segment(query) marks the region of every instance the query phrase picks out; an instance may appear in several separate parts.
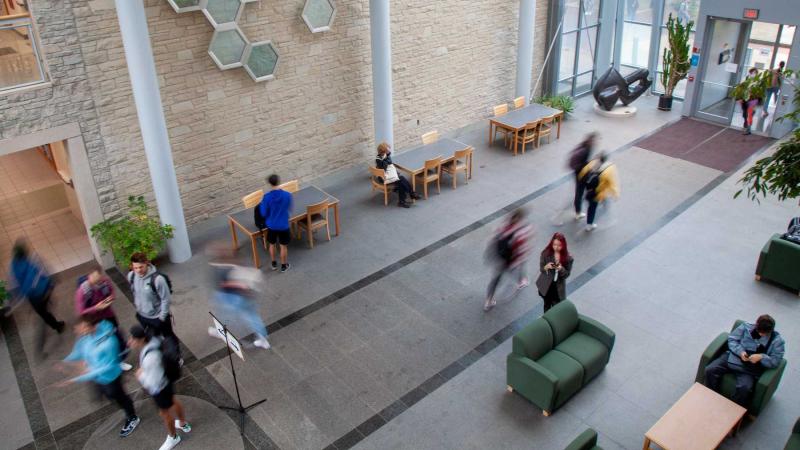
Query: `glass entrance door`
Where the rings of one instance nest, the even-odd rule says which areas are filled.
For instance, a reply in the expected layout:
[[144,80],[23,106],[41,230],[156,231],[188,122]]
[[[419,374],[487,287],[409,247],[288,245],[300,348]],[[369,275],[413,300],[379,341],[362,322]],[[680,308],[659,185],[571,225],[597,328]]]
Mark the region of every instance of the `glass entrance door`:
[[744,70],[743,63],[750,27],[750,23],[723,19],[709,19],[702,56],[702,69],[700,85],[698,96],[696,116],[700,118],[725,125],[730,125],[734,114],[735,102],[729,95]]

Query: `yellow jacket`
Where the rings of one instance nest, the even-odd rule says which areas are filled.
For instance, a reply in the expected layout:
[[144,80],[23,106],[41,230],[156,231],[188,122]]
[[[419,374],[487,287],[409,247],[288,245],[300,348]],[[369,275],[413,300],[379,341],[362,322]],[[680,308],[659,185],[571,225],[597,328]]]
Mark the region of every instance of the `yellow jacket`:
[[[598,185],[595,191],[596,192],[595,201],[601,202],[611,197],[615,199],[619,198],[620,191],[617,174],[616,166],[610,162],[606,162],[603,166],[599,167],[600,172]],[[595,159],[591,161],[583,168],[579,174],[579,179],[583,180],[586,175],[591,171],[595,170],[600,161]]]

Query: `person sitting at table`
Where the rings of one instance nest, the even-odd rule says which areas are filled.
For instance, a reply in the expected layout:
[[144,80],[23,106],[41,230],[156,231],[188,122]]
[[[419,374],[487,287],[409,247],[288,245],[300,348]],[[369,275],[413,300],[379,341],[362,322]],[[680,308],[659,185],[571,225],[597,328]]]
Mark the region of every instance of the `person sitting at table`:
[[[408,208],[410,207],[406,200],[406,196],[410,195],[412,199],[419,199],[422,197],[412,190],[412,186],[404,176],[397,174],[397,180],[392,182],[386,183],[393,186],[399,197],[398,207]],[[391,148],[389,144],[385,142],[381,142],[377,148],[376,167],[386,172],[387,168],[393,165],[391,158]],[[377,182],[382,183],[385,181],[381,178],[379,176]]]
[[760,315],[755,324],[743,323],[730,333],[728,337],[728,350],[708,365],[705,369],[705,385],[712,390],[719,392],[721,381],[724,374],[731,373],[736,376],[735,391],[731,400],[745,407],[757,378],[763,373],[765,369],[777,367],[783,358],[785,351],[785,342],[779,333],[775,329],[775,321],[770,315]]

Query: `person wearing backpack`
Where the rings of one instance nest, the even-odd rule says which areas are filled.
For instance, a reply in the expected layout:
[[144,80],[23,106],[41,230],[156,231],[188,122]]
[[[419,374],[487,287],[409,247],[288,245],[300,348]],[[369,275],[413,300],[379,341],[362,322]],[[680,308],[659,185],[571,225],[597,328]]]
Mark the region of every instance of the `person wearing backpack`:
[[181,442],[181,436],[177,434],[177,428],[185,433],[189,433],[193,427],[186,421],[183,406],[174,395],[174,383],[180,376],[180,369],[174,356],[170,356],[170,350],[165,347],[165,341],[161,338],[152,334],[151,330],[146,330],[139,325],[134,325],[130,330],[129,347],[140,350],[139,357],[139,367],[136,371],[136,377],[144,389],[151,395],[168,432],[168,436],[159,450],[170,450]]
[[526,223],[525,216],[525,210],[520,208],[513,213],[508,220],[498,231],[493,242],[495,256],[498,263],[496,272],[488,287],[487,296],[484,306],[484,311],[488,311],[496,305],[495,292],[503,275],[517,272],[518,278],[517,290],[522,289],[530,284],[523,268],[530,249],[529,243],[532,230],[531,226]]
[[592,231],[596,229],[595,218],[598,205],[603,202],[611,198],[619,199],[619,187],[616,166],[609,161],[606,153],[601,153],[599,157],[589,162],[580,172],[579,177],[584,181],[586,191],[585,198],[589,202],[586,231]]
[[580,220],[587,216],[582,211],[583,198],[585,189],[585,185],[580,176],[581,171],[587,165],[591,158],[597,134],[592,131],[571,153],[569,163],[569,167],[573,172],[575,179],[574,207],[575,213],[575,221]]
[[141,326],[153,330],[154,334],[177,341],[176,337],[172,328],[170,308],[172,289],[170,279],[164,274],[157,271],[156,267],[152,264],[144,253],[134,253],[131,257],[132,270],[128,274],[127,278],[133,293],[137,319]]

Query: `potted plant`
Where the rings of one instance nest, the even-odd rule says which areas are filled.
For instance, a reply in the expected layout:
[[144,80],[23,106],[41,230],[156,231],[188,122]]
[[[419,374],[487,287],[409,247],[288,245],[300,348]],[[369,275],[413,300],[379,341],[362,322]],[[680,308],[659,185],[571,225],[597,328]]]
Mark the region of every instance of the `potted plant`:
[[142,196],[130,196],[128,200],[128,214],[122,217],[106,220],[91,227],[92,235],[103,249],[111,252],[117,265],[122,268],[128,267],[131,255],[136,252],[143,252],[152,260],[164,249],[167,240],[173,236],[173,227],[169,225],[162,225],[157,217],[153,217],[149,213],[147,204]]
[[671,110],[673,97],[672,96],[674,90],[677,84],[686,77],[690,68],[690,46],[689,39],[694,23],[693,21],[683,24],[680,18],[674,19],[670,13],[666,27],[668,34],[668,45],[664,50],[662,59],[663,67],[660,75],[662,84],[665,90],[664,94],[660,95],[658,106],[659,110],[667,111]]
[[534,99],[534,103],[542,104],[542,105],[561,110],[564,114],[565,118],[569,114],[574,111],[574,99],[567,95],[557,95],[555,96],[541,96]]

